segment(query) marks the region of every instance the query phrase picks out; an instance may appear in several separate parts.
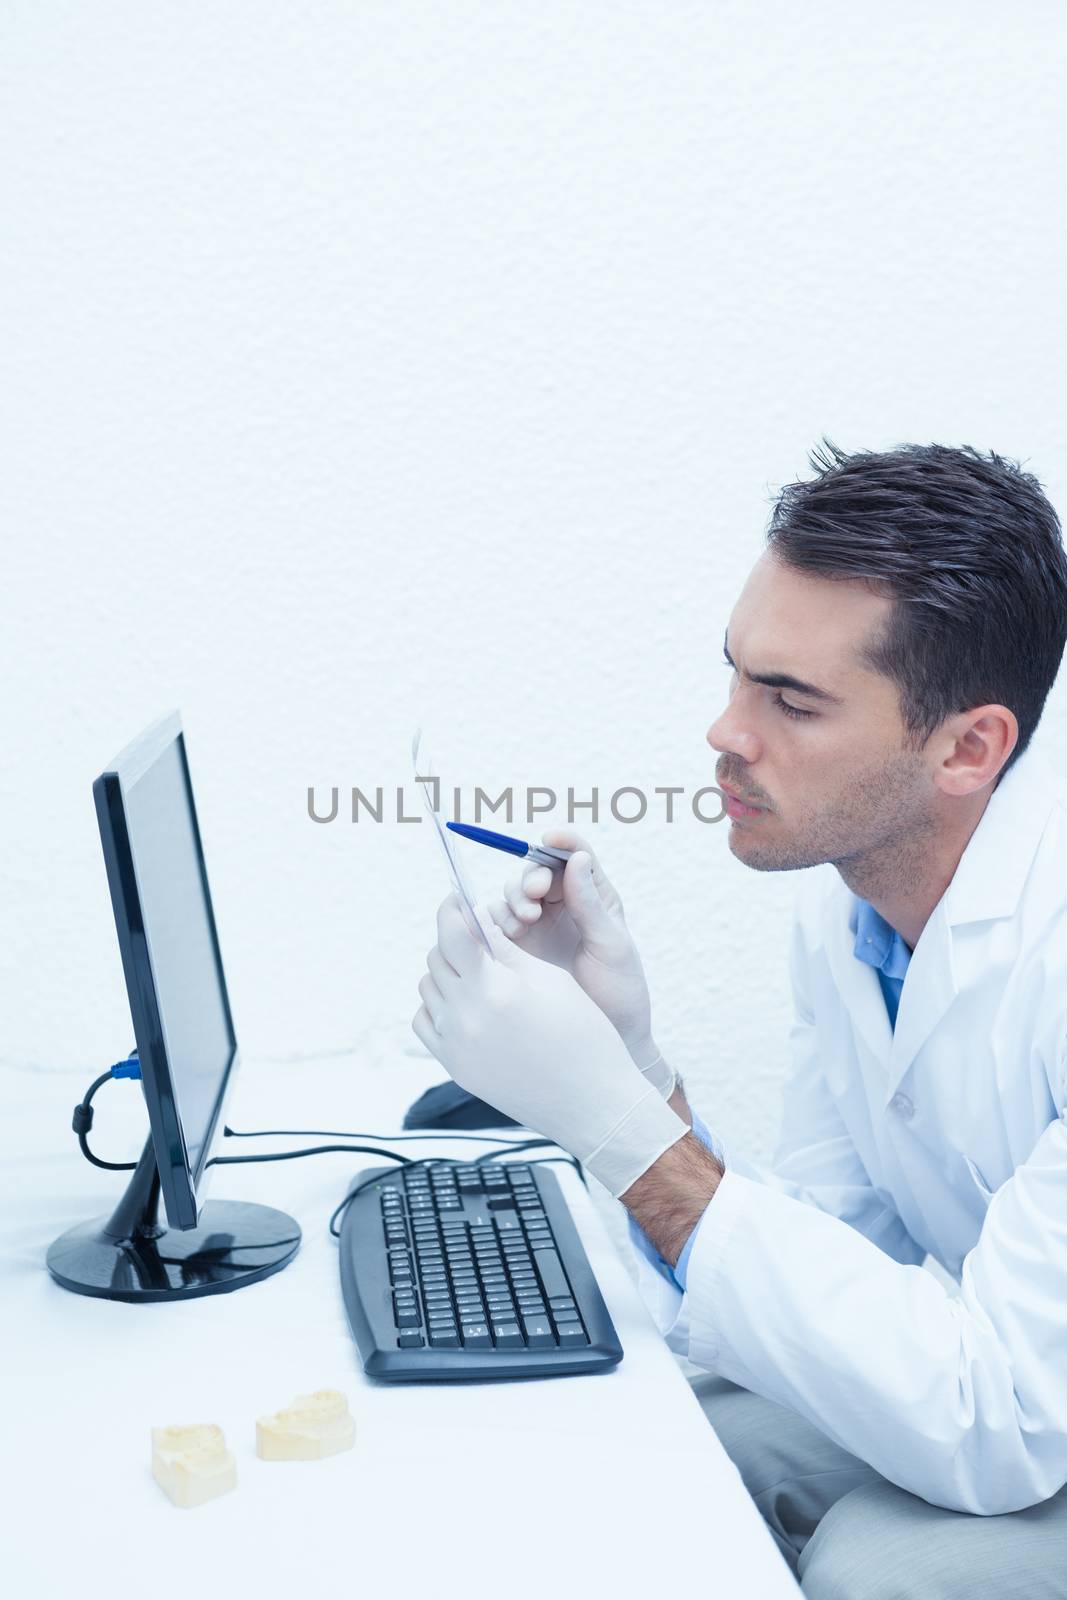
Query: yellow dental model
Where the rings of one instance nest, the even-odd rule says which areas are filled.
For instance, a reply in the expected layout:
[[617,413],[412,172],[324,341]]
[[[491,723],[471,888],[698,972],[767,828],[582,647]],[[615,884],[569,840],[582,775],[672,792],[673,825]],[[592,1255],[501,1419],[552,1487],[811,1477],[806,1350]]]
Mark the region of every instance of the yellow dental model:
[[351,1448],[354,1442],[355,1426],[345,1396],[338,1391],[320,1390],[312,1394],[298,1397],[290,1406],[274,1414],[256,1419],[257,1453],[262,1459],[271,1461],[319,1459]]
[[227,1449],[222,1429],[213,1423],[151,1429],[153,1477],[175,1505],[184,1508],[198,1506],[236,1487],[236,1464],[234,1454]]

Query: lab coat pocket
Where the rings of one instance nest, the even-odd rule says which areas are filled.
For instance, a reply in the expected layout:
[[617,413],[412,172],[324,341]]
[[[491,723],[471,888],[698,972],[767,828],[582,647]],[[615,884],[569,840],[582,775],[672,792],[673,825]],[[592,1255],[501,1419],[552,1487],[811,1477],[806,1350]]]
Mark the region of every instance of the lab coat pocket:
[[990,1187],[980,1170],[970,1158],[964,1157],[967,1167],[976,1186],[987,1204],[992,1198],[995,1191]]

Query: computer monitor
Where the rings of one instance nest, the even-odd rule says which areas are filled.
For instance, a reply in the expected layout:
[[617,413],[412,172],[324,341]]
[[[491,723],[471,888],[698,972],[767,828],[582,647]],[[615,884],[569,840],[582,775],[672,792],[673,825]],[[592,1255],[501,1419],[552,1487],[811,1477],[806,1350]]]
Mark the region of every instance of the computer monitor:
[[[62,1286],[84,1294],[128,1300],[154,1300],[227,1291],[267,1276],[283,1267],[300,1245],[300,1228],[286,1213],[251,1204],[205,1200],[206,1178],[225,1098],[236,1073],[238,1053],[208,882],[180,716],[175,712],[156,723],[123,750],[92,785],[150,1128],[142,1158],[114,1215],[71,1230],[49,1248],[48,1266]],[[169,1227],[161,1228],[157,1215],[161,1195]]]

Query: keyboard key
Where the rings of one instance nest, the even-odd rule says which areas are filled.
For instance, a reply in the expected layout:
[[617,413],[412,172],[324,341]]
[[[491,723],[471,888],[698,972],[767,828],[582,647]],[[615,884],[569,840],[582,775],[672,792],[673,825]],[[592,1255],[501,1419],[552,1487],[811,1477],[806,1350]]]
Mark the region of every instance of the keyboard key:
[[527,1345],[531,1348],[555,1347],[555,1337],[547,1317],[523,1316],[522,1325],[526,1338]]
[[561,1348],[573,1347],[588,1344],[588,1339],[580,1323],[569,1323],[558,1327],[559,1344]]
[[553,1297],[549,1299],[549,1305],[554,1309],[574,1309],[575,1303],[573,1299],[569,1295]]
[[417,1327],[421,1325],[421,1318],[417,1307],[397,1307],[394,1318],[397,1327]]
[[554,1249],[535,1249],[534,1255],[538,1271],[548,1298],[569,1294],[569,1286],[558,1255]]
[[423,1347],[425,1342],[421,1331],[410,1329],[399,1332],[396,1344],[401,1348],[416,1348]]
[[513,1322],[507,1323],[494,1323],[492,1325],[492,1332],[497,1348],[524,1348],[523,1336],[517,1324]]
[[492,1348],[492,1341],[488,1325],[482,1323],[461,1325],[461,1335],[464,1348]]
[[451,1331],[435,1330],[431,1329],[430,1336],[430,1345],[434,1347],[448,1347],[455,1348],[459,1347],[460,1341],[458,1332],[454,1327]]
[[579,1321],[579,1313],[575,1310],[560,1310],[553,1313],[557,1325],[562,1325],[566,1323]]

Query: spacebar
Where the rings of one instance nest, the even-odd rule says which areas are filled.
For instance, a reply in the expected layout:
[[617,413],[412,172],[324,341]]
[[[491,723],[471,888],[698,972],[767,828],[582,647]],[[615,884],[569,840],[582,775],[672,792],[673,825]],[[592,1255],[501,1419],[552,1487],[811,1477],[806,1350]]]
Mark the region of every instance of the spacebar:
[[555,1249],[540,1249],[533,1252],[535,1261],[543,1284],[546,1296],[550,1297],[561,1296],[569,1296],[571,1292],[558,1255]]

